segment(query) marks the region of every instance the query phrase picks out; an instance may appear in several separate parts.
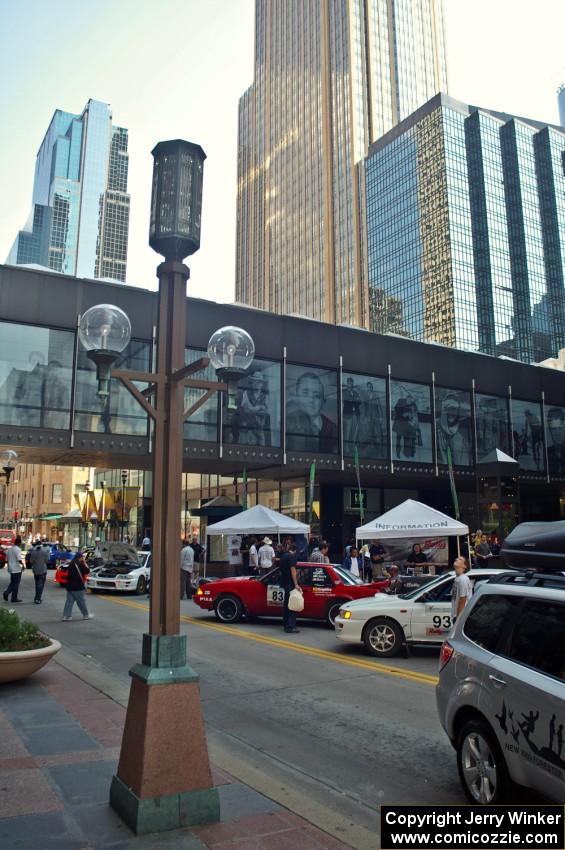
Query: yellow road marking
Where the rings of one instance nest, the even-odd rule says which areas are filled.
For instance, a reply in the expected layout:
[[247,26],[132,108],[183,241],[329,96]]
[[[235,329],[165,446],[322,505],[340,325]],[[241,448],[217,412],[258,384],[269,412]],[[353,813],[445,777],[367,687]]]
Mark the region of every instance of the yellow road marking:
[[[237,637],[287,650],[333,662],[368,670],[372,672],[391,676],[430,685],[437,685],[438,677],[400,668],[386,666],[378,662],[373,662],[359,658],[345,657],[327,650],[292,643],[288,641],[257,634],[249,631],[217,623],[204,622],[200,619],[181,614],[181,621],[194,625],[228,634],[232,637]],[[108,596],[104,600],[113,603],[148,612],[148,607],[140,603]]]

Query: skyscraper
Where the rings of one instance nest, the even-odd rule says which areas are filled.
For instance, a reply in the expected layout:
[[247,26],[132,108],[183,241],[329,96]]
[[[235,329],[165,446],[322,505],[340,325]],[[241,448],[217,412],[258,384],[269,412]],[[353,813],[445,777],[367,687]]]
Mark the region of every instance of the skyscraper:
[[130,198],[127,192],[128,166],[128,130],[112,125],[112,114],[109,105],[90,99],[80,115],[56,110],[37,154],[32,202],[32,211],[24,229],[18,234],[6,262],[14,264],[38,263],[61,273],[85,277],[106,277],[125,281],[126,272]]
[[299,313],[327,321],[365,325],[369,320],[363,237],[366,208],[362,164],[369,145],[447,84],[442,0],[256,0],[254,83],[240,99],[239,113],[236,299],[277,313]]
[[[555,355],[565,344],[565,129],[536,121],[466,105],[440,93],[372,145],[365,167],[366,179],[370,328],[378,332],[399,332],[419,340],[519,359],[530,363]],[[400,306],[391,316],[377,305],[390,302]]]

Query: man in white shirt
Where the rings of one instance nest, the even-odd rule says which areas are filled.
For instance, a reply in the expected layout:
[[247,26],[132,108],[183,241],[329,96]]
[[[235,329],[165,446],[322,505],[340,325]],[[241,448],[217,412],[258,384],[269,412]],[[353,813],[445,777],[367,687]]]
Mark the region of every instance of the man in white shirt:
[[193,594],[192,591],[192,575],[194,567],[194,551],[187,541],[184,539],[182,546],[180,557],[180,600],[184,599],[185,595],[187,599],[191,599]]
[[272,546],[272,540],[268,537],[264,537],[263,544],[258,551],[258,556],[260,571],[263,573],[269,570],[273,565],[275,558],[275,552]]
[[6,555],[7,565],[10,576],[10,582],[3,594],[4,601],[8,601],[8,597],[11,592],[11,603],[20,603],[24,600],[18,599],[18,594],[22,573],[24,566],[24,558],[21,548],[21,537],[17,536],[13,545],[7,549]]
[[249,566],[251,574],[257,574],[259,565],[258,552],[256,544],[257,542],[256,538],[252,538],[251,544],[249,550]]
[[454,567],[456,575],[453,585],[451,600],[451,614],[453,622],[455,622],[472,596],[472,585],[470,579],[466,574],[467,566],[465,559],[459,556],[454,563]]

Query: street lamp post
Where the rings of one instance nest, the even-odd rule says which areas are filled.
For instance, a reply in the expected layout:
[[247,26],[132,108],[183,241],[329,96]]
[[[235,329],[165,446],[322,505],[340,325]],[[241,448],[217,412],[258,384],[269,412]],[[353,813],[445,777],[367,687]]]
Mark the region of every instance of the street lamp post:
[[12,450],[6,450],[0,454],[0,462],[2,465],[2,469],[0,472],[0,478],[4,478],[5,482],[2,486],[0,493],[1,508],[0,513],[5,521],[7,495],[7,488],[10,482],[10,479],[18,459],[17,451]]
[[121,472],[122,492],[121,509],[121,528],[120,539],[123,543],[124,538],[125,520],[125,493],[126,483],[128,479],[128,471],[123,469]]
[[[190,377],[208,366],[208,357],[185,366],[186,326],[186,288],[190,272],[182,260],[199,249],[204,150],[197,145],[180,140],[159,143],[153,150],[154,163],[149,243],[166,260],[157,269],[159,281],[157,359],[155,373],[112,369],[112,363],[128,343],[131,330],[128,316],[107,304],[97,315],[93,306],[80,318],[79,337],[96,365],[100,396],[108,395],[111,376],[121,381],[153,420],[153,492],[152,565],[149,633],[143,635],[142,661],[130,670],[132,681],[117,775],[112,780],[109,803],[138,835],[219,820],[219,797],[212,781],[197,676],[187,662],[186,635],[180,633],[180,528],[184,422],[216,392],[227,390],[227,384]],[[225,329],[210,340],[210,351],[214,366],[229,370],[222,379],[250,366],[255,349],[249,335],[238,329]],[[204,390],[202,397],[185,409],[185,386]],[[134,382],[147,382],[149,388],[140,392]]]

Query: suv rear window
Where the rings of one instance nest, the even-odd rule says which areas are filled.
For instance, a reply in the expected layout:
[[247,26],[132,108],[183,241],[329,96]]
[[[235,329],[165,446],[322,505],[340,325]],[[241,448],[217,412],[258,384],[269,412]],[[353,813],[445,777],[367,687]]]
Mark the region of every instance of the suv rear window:
[[530,599],[525,601],[523,610],[513,630],[508,649],[502,654],[517,662],[559,679],[565,679],[565,605],[552,601]]
[[494,652],[497,648],[504,625],[508,617],[521,601],[519,597],[500,595],[485,595],[478,600],[464,623],[463,632],[470,640],[489,651]]

